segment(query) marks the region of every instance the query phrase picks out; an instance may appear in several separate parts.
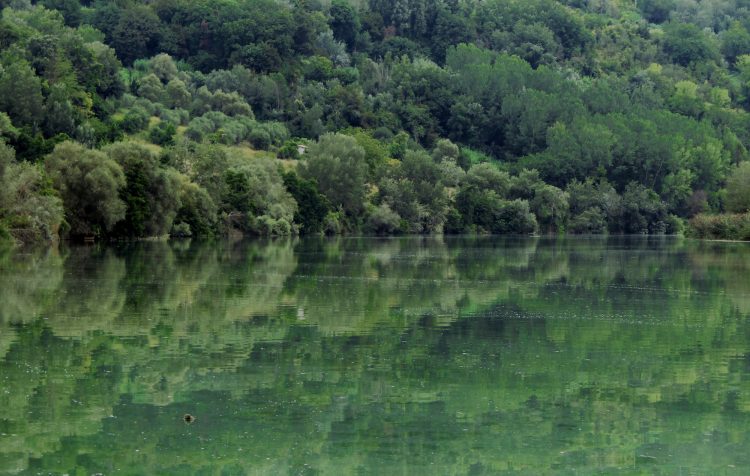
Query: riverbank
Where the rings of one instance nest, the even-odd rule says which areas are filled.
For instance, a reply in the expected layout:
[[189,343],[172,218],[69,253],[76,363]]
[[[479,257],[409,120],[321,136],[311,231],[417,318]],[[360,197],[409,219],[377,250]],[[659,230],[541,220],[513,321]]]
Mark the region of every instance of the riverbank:
[[750,241],[750,213],[742,214],[728,214],[712,215],[700,214],[690,220],[688,225],[687,236],[694,238],[710,240],[733,241]]

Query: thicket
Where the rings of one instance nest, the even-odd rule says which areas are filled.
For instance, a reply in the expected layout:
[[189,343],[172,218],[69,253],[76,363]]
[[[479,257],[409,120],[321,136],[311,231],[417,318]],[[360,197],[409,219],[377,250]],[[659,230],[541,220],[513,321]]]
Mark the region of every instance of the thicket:
[[750,240],[750,212],[745,214],[699,215],[690,220],[690,236],[702,239],[741,240]]
[[114,239],[159,235],[202,236],[231,233],[274,235],[305,233],[679,233],[687,221],[695,231],[712,213],[746,213],[750,183],[747,146],[750,142],[750,12],[740,0],[663,2],[518,0],[460,1],[391,0],[278,2],[273,0],[39,1],[0,1],[0,234],[26,240],[58,237]]

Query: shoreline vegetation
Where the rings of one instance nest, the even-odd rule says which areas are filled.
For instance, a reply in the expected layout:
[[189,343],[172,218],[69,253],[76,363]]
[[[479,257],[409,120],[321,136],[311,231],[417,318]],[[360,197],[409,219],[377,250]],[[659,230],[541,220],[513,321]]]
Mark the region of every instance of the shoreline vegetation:
[[750,241],[750,213],[743,214],[702,215],[698,215],[689,222],[689,236],[696,238],[710,240],[733,241]]
[[575,0],[441,0],[299,1],[251,0],[0,1],[0,241],[22,243],[125,240],[232,236],[459,234],[679,234],[702,239],[750,240],[750,11],[739,0],[693,2],[665,0],[580,2]]

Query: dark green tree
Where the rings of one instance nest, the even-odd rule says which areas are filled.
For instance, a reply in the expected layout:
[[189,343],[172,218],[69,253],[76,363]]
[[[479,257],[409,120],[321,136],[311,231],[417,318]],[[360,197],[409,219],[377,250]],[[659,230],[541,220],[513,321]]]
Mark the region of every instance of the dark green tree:
[[682,66],[687,66],[693,63],[698,63],[717,60],[718,55],[717,46],[708,38],[700,28],[693,24],[687,23],[670,23],[664,27],[663,50],[670,60]]
[[330,17],[329,24],[332,31],[336,39],[345,43],[350,49],[355,46],[357,39],[357,35],[361,28],[358,14],[354,7],[346,0],[334,0],[331,5],[329,12]]
[[153,11],[145,6],[134,6],[121,11],[118,16],[118,20],[111,32],[111,45],[116,51],[120,59],[126,64],[132,64],[136,59],[149,57],[155,53],[162,36],[162,26],[160,21]]
[[170,231],[177,213],[181,206],[180,199],[180,178],[176,171],[164,167],[150,151],[142,146],[132,143],[123,142],[110,145],[103,149],[104,153],[122,167],[127,183],[119,195],[126,205],[125,218],[116,225],[113,231],[115,235],[127,237],[148,237],[163,236]]
[[298,174],[292,171],[284,174],[284,185],[297,203],[298,207],[294,217],[294,222],[299,225],[301,234],[316,234],[322,232],[325,219],[330,210],[327,199],[323,195],[318,192],[315,182],[301,178]]
[[8,64],[0,64],[0,110],[7,113],[16,126],[28,126],[35,130],[40,126],[44,119],[44,100],[41,82],[27,62],[17,58],[12,58]]

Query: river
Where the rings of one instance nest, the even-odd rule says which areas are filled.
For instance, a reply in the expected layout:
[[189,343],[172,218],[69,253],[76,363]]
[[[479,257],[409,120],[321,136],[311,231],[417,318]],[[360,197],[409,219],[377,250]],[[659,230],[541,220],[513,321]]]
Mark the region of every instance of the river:
[[295,474],[451,475],[456,474],[745,474],[750,466],[750,244],[705,242],[660,237],[558,238],[459,237],[343,238],[227,243],[156,242],[0,252],[0,474],[172,474],[176,475]]

